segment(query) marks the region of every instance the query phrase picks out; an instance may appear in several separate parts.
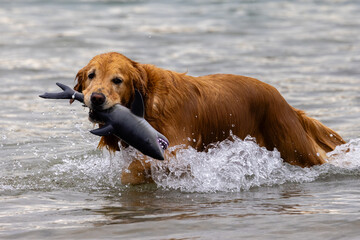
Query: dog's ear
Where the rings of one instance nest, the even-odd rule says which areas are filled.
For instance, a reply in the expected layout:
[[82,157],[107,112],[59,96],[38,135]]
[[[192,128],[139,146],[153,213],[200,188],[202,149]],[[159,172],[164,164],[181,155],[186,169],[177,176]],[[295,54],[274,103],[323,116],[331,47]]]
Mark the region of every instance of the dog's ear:
[[[87,72],[88,68],[87,66],[79,70],[79,71],[76,76],[75,79],[76,84],[73,89],[76,90],[74,91],[82,92],[84,88],[84,84],[86,80],[87,76]],[[74,99],[71,99],[70,102],[71,105],[74,101]]]

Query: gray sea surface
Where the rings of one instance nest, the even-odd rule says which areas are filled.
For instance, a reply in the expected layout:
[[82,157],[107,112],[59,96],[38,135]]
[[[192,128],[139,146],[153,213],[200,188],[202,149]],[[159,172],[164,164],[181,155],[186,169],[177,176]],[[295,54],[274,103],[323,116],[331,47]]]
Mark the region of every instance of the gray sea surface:
[[[5,239],[283,239],[360,239],[360,17],[360,0],[301,0],[286,1],[246,0],[242,1],[212,0],[173,1],[159,0],[98,0],[71,1],[67,0],[0,0],[0,238]],[[329,154],[329,163],[311,168],[302,168],[285,164],[276,150],[271,152],[259,147],[251,138],[220,142],[212,151],[204,153],[189,149],[181,150],[168,169],[159,161],[152,161],[154,184],[135,186],[122,185],[119,178],[122,169],[127,163],[124,150],[113,155],[96,149],[99,138],[88,132],[94,127],[87,119],[87,110],[78,103],[70,105],[64,100],[42,100],[37,96],[46,91],[58,91],[55,81],[73,86],[76,73],[95,55],[110,51],[119,52],[138,62],[154,64],[160,67],[197,76],[215,73],[233,73],[257,78],[276,87],[291,105],[305,111],[342,135],[347,142]]]

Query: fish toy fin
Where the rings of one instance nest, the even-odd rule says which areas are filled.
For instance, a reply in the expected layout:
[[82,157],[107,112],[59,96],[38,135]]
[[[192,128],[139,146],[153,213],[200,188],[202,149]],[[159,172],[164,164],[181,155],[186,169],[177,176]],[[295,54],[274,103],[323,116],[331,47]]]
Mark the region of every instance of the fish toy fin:
[[135,90],[135,96],[131,106],[131,112],[135,115],[139,117],[144,118],[144,105],[143,98],[140,92],[136,89]]
[[112,125],[111,124],[107,124],[109,125],[106,125],[100,128],[92,130],[90,132],[95,135],[100,136],[106,136],[112,134],[114,131],[114,129]]

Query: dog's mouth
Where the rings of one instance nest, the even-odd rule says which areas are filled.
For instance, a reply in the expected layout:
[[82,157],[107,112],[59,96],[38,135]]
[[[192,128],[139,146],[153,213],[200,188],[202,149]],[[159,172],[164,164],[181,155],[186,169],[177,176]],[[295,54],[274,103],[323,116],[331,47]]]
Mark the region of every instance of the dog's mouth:
[[160,146],[163,150],[166,150],[168,148],[169,144],[170,143],[166,140],[160,137],[158,137],[158,142]]
[[106,112],[111,110],[112,108],[113,107],[109,107],[105,108],[105,106],[98,106],[90,104],[89,106],[86,104],[82,105],[89,108],[89,120],[93,123],[100,124],[104,124],[104,120],[96,113],[99,112]]
[[103,125],[105,124],[103,120],[102,120],[98,114],[97,115],[95,110],[94,112],[94,110],[90,108],[89,111],[89,120],[93,123],[101,124]]

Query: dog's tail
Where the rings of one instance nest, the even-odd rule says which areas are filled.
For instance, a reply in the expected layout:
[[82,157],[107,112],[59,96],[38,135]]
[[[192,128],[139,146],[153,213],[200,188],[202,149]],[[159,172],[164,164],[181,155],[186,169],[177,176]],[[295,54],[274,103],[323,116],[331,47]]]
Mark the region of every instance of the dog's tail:
[[314,145],[317,151],[317,152],[321,154],[323,158],[326,158],[326,153],[334,150],[336,146],[340,145],[345,143],[345,142],[340,135],[331,129],[327,127],[317,120],[307,116],[302,110],[295,110],[302,125],[305,131],[310,137],[314,141]]
[[327,158],[327,153],[334,150],[336,146],[346,143],[339,134],[324,125],[317,120],[309,117],[302,111],[289,106],[290,107],[276,108],[275,114],[267,114],[273,116],[265,121],[264,121],[267,125],[265,127],[266,131],[264,136],[267,147],[271,151],[275,146],[279,151],[283,159],[290,164],[297,165],[304,167],[308,167],[320,164],[325,163]]

